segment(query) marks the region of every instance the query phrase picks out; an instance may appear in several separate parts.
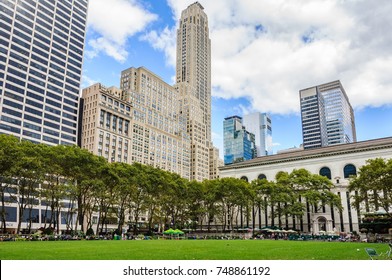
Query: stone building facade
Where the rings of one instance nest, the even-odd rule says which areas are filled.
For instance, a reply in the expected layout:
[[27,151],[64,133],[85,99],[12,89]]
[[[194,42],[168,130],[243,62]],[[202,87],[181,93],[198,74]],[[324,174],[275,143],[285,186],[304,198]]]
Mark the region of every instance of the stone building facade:
[[[317,213],[313,212],[309,209],[302,219],[303,223],[300,226],[297,222],[296,228],[305,232],[316,233],[322,230],[326,231],[347,232],[359,231],[359,216],[357,211],[353,206],[352,194],[348,192],[349,179],[350,175],[356,175],[360,167],[366,164],[367,159],[383,158],[388,159],[392,158],[392,137],[331,146],[315,149],[303,150],[261,157],[248,161],[226,166],[220,168],[220,178],[228,177],[241,178],[250,182],[258,178],[264,178],[273,181],[277,173],[282,171],[291,173],[294,169],[304,168],[312,173],[327,176],[332,182],[334,186],[332,190],[335,194],[339,195],[342,201],[343,211],[341,212],[326,206],[322,211]],[[268,210],[266,212],[258,210],[256,214],[256,227],[261,227],[272,224],[272,219]],[[294,225],[291,217],[282,223],[290,228]],[[275,219],[275,226],[277,222]]]

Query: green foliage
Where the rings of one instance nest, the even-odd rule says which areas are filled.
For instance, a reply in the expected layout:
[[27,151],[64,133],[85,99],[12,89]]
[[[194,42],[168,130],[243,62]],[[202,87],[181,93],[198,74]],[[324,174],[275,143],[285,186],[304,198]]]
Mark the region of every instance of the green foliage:
[[51,228],[45,228],[43,231],[44,234],[48,235],[52,235],[53,233],[53,229]]
[[[265,210],[269,207],[274,211],[269,211],[273,218],[278,217],[280,227],[282,217],[300,217],[304,215],[306,201],[314,208],[328,205],[341,209],[340,198],[331,192],[332,184],[327,178],[313,174],[304,169],[295,170],[291,173],[279,172],[275,181],[257,180],[250,183],[236,178],[223,178],[201,182],[187,181],[176,174],[138,163],[129,164],[123,163],[109,163],[104,159],[76,146],[47,146],[24,141],[19,143],[16,138],[0,135],[0,178],[5,182],[17,178],[15,182],[20,191],[19,217],[32,206],[33,198],[39,196],[48,206],[52,213],[56,214],[66,208],[68,218],[76,213],[78,228],[68,223],[68,228],[84,232],[93,227],[93,216],[98,214],[98,221],[93,230],[97,233],[104,231],[108,223],[117,223],[117,232],[122,233],[124,226],[131,225],[134,236],[139,233],[139,228],[143,227],[152,234],[159,227],[192,228],[203,227],[206,220],[209,231],[212,224],[222,224],[226,230],[234,228],[239,208],[248,220],[258,207]],[[53,214],[46,226],[59,229],[59,221]],[[149,214],[144,224],[140,224],[140,215],[145,212]],[[3,197],[7,183],[3,183],[0,190]],[[132,221],[126,220],[126,213],[131,213]],[[70,200],[70,204],[64,207],[64,199]],[[383,191],[388,194],[388,189],[384,186]],[[1,216],[5,219],[3,210]]]
[[354,193],[353,197],[354,201],[354,207],[359,210],[361,203],[365,203],[365,212],[377,211],[381,208],[388,212],[392,205],[392,159],[387,160],[380,158],[368,160],[366,165],[363,165],[359,170],[357,177],[351,178],[349,187],[349,191]]
[[94,235],[94,231],[91,227],[87,230],[86,235],[86,236],[90,236]]
[[332,182],[325,177],[311,173],[304,169],[294,169],[291,173],[283,172],[276,173],[276,182],[270,182],[265,179],[259,180],[255,180],[250,184],[253,191],[255,204],[261,204],[265,210],[270,206],[274,217],[278,217],[279,226],[282,226],[281,221],[281,216],[301,217],[305,214],[307,201],[315,210],[324,205],[330,205],[338,209],[342,209],[340,198],[335,194],[331,190],[333,186]]

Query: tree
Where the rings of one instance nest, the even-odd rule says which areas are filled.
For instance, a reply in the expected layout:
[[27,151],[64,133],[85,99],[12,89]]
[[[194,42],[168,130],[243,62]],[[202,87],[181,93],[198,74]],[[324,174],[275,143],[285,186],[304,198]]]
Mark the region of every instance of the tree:
[[67,181],[64,175],[63,163],[64,161],[66,147],[61,145],[56,146],[47,146],[42,150],[43,154],[42,155],[44,163],[45,177],[40,190],[41,204],[46,204],[46,208],[43,216],[45,229],[46,225],[48,209],[50,207],[49,228],[53,223],[53,228],[56,228],[58,234],[60,229],[61,215],[61,209],[67,194]]
[[138,224],[141,213],[147,210],[149,198],[148,189],[149,184],[147,171],[148,167],[139,163],[133,163],[132,165],[134,170],[132,175],[133,183],[135,188],[135,192],[133,194],[131,198],[132,201],[130,206],[133,214],[134,219],[133,226],[133,232],[136,236],[138,233]]
[[258,205],[260,205],[264,212],[267,212],[270,208],[271,225],[274,226],[274,219],[276,216],[275,211],[277,202],[278,192],[277,194],[278,189],[276,187],[276,183],[271,181],[267,181],[266,179],[261,179],[263,180],[256,180],[252,183],[253,187],[252,187],[254,194],[254,199]]
[[102,178],[100,172],[107,162],[103,157],[99,157],[92,154],[88,151],[75,146],[64,146],[64,159],[63,163],[64,175],[69,179],[70,183],[68,187],[69,194],[69,198],[71,201],[75,200],[77,204],[77,217],[75,225],[75,230],[77,229],[77,225],[80,225],[80,230],[85,231],[84,223],[84,219],[93,199],[94,187],[99,182],[95,180]]
[[125,222],[126,210],[128,213],[131,208],[132,198],[136,192],[136,187],[135,176],[137,171],[133,165],[122,163],[112,163],[112,168],[117,176],[118,180],[114,190],[115,204],[117,208],[116,214],[118,218],[118,225],[117,229],[118,233],[122,233],[123,226]]
[[206,198],[205,183],[203,183],[208,181],[200,182],[194,180],[187,182],[188,188],[188,192],[187,203],[189,211],[189,216],[190,224],[188,224],[188,228],[195,230],[199,225],[202,230],[204,220],[207,216],[207,209],[205,205]]
[[[209,233],[211,229],[211,223],[215,221],[217,227],[217,221],[218,217],[222,215],[223,211],[222,210],[222,205],[218,202],[221,200],[222,194],[220,186],[220,179],[214,179],[212,180],[204,180],[202,183],[203,205],[203,209],[205,209],[205,213],[207,221],[207,229]],[[222,219],[222,223],[223,221],[226,219]],[[201,227],[202,230],[202,224]]]
[[0,137],[0,196],[1,202],[0,213],[2,225],[2,231],[6,233],[6,199],[5,194],[9,191],[11,187],[11,183],[13,182],[14,176],[13,172],[15,167],[20,159],[20,154],[18,149],[19,141],[16,137],[8,135],[1,134]]
[[301,195],[303,195],[302,191],[306,188],[311,175],[310,173],[303,169],[299,171],[295,170],[290,174],[286,172],[277,172],[276,177],[277,185],[282,186],[282,189],[287,195],[284,202],[284,208],[283,212],[285,216],[286,220],[286,226],[287,228],[288,218],[291,217],[293,218],[293,228],[296,228],[296,219],[302,219],[305,212],[305,205],[301,201]]
[[[304,169],[300,169],[294,170],[289,174],[289,180],[292,187],[295,193],[299,195],[298,199],[302,204],[302,198],[305,198],[305,203],[310,205],[312,209],[311,212],[317,212],[326,205],[330,205],[331,209],[336,208],[340,211],[342,210],[341,200],[340,197],[332,192],[334,185],[327,177],[316,174],[311,174],[308,170]],[[294,216],[303,217],[305,207],[301,209],[298,205],[293,208],[298,213]]]
[[[250,192],[248,187],[249,183],[244,180],[236,178],[232,178],[228,177],[219,179],[219,192],[220,202],[222,205],[222,209],[224,224],[224,228],[233,229],[234,218],[239,216],[238,215],[242,212],[237,210],[247,206],[248,198],[250,196]],[[236,223],[238,227],[238,219]],[[242,215],[240,218],[242,219]]]
[[[120,177],[117,172],[118,166],[112,163],[110,164],[106,162],[102,164],[97,171],[99,175],[94,178],[91,178],[83,182],[84,184],[88,184],[93,193],[92,193],[91,197],[96,199],[98,209],[92,208],[98,211],[97,233],[103,232],[104,228],[112,219],[115,214],[116,201],[118,197],[116,187],[118,187],[120,183]],[[91,209],[91,204],[90,206],[86,205],[86,209]]]
[[28,209],[27,223],[28,221],[28,231],[30,231],[33,220],[38,223],[39,217],[32,217],[33,207],[39,204],[38,197],[40,184],[42,183],[45,175],[43,155],[46,153],[44,151],[47,146],[43,144],[37,144],[27,141],[22,141],[19,145],[21,155],[20,159],[15,166],[14,173],[15,178],[17,178],[18,193],[14,200],[17,201],[19,218],[17,229],[18,234],[21,232],[21,224],[25,216],[25,210]]
[[332,192],[333,184],[326,177],[311,173],[304,169],[293,170],[291,173],[283,172],[278,172],[275,177],[275,182],[268,181],[265,179],[252,181],[253,205],[260,205],[264,212],[270,209],[271,225],[275,226],[275,218],[278,218],[278,225],[282,228],[282,217],[284,216],[286,220],[286,228],[288,225],[288,218],[293,217],[293,227],[296,228],[296,218],[301,219],[306,212],[306,204],[310,204],[313,212],[328,204],[331,208],[336,207],[342,209],[340,198]]
[[361,204],[364,203],[366,212],[376,211],[382,208],[392,217],[392,213],[390,211],[392,204],[392,159],[387,160],[380,158],[367,160],[366,164],[361,167],[358,172],[358,176],[350,178],[350,183],[348,189],[350,192],[354,192],[353,196],[354,202],[354,206],[359,212],[361,209]]
[[261,214],[262,210],[265,210],[264,203],[264,197],[262,192],[263,188],[262,186],[268,183],[269,182],[265,178],[263,179],[256,179],[251,182],[250,187],[251,194],[252,210],[252,228],[255,229],[256,225],[256,213],[258,213],[258,217],[259,225],[261,225]]
[[160,203],[160,207],[162,211],[164,216],[165,224],[172,226],[176,228],[183,228],[188,216],[189,207],[187,202],[188,194],[188,186],[185,179],[180,177],[180,175],[173,173],[162,171],[162,187],[159,201]]

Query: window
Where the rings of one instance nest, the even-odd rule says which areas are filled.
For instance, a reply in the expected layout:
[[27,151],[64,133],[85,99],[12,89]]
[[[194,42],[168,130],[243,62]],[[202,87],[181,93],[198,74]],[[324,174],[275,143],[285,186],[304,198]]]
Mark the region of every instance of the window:
[[[15,207],[9,207],[5,206],[4,210],[6,219],[6,221],[11,222],[16,222],[17,220],[17,208]],[[0,210],[2,211],[3,209],[0,205]]]
[[319,174],[319,175],[327,177],[329,179],[331,179],[331,171],[328,167],[324,167],[320,169]]
[[248,178],[246,176],[242,176],[241,179],[242,180],[246,181],[247,182],[248,182]]
[[259,174],[258,177],[259,180],[266,179],[267,179],[265,174]]
[[349,178],[351,176],[356,176],[357,172],[356,174],[356,168],[355,166],[351,164],[347,164],[344,168],[344,178]]

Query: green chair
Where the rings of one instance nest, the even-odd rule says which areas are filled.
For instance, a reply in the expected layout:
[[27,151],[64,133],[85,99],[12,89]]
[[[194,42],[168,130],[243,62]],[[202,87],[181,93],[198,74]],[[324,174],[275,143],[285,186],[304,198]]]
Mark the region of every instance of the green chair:
[[385,259],[389,260],[392,259],[392,242],[391,242],[387,245],[389,246],[388,251],[378,254],[374,248],[365,248],[366,253],[367,253],[371,260],[376,259],[380,259],[381,256],[381,259]]
[[389,245],[389,250],[385,253],[388,259],[391,259],[392,257],[392,242],[389,242],[388,247]]
[[365,248],[366,253],[367,253],[371,260],[378,259],[380,256],[376,251],[374,248]]

